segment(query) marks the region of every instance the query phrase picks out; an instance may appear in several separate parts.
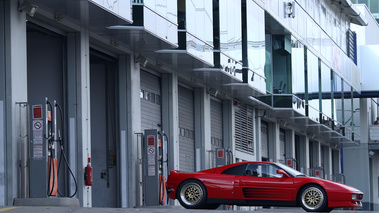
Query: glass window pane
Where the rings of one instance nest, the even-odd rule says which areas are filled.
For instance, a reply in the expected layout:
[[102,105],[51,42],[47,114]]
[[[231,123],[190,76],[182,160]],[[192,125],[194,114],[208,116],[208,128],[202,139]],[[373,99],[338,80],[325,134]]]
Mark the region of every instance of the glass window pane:
[[322,112],[325,116],[329,117],[324,119],[328,120],[332,118],[332,111],[331,92],[331,72],[330,68],[326,66],[322,61],[321,64],[321,79],[322,99]]
[[292,82],[294,82],[292,90],[293,94],[304,100],[305,92],[305,85],[304,80],[305,82],[304,69],[304,45],[297,40],[296,38],[292,37],[291,63],[292,67]]
[[345,82],[343,83],[344,95],[344,125],[349,128],[353,125],[353,111],[354,111],[353,107],[352,90],[351,86]]
[[272,35],[272,47],[273,77],[273,92],[276,94],[292,94],[292,90],[291,87],[292,83],[291,68],[290,70],[291,64],[291,37],[286,35]]
[[232,58],[238,61],[242,61],[242,23],[241,18],[242,20],[241,9],[241,0],[229,0],[227,1],[219,1],[220,19],[220,50],[227,55]]
[[307,73],[308,95],[308,116],[312,119],[316,121],[318,121],[319,117],[319,108],[320,110],[319,104],[320,106],[319,99],[319,74],[318,76],[319,70],[319,63],[318,59],[313,53],[308,50],[307,51]]
[[266,34],[265,37],[265,59],[265,71],[266,85],[266,89],[268,93],[272,93],[273,92],[272,89],[272,49],[271,34]]
[[265,55],[265,41],[264,10],[260,7],[253,1],[246,1],[247,17],[247,35],[248,57],[248,67],[255,72],[264,77]]
[[339,124],[337,125],[341,126],[343,122],[343,113],[342,115],[343,109],[343,105],[342,100],[343,96],[342,91],[342,80],[337,74],[333,72],[333,86],[334,104],[334,108],[333,119],[337,121]]

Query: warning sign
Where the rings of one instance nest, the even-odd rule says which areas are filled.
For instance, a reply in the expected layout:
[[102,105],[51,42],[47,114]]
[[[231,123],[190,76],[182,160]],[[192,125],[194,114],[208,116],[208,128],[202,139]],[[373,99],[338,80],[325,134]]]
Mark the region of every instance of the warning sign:
[[35,120],[33,120],[32,125],[33,125],[32,130],[33,138],[32,143],[33,141],[33,158],[36,159],[42,159],[43,157],[43,120],[37,119]]
[[42,130],[43,126],[43,121],[41,120],[33,120],[33,131],[36,130]]
[[148,150],[148,155],[154,155],[155,153],[155,147],[149,147]]
[[148,176],[155,176],[156,174],[156,169],[155,152],[155,147],[151,146],[150,145],[147,149],[148,161]]

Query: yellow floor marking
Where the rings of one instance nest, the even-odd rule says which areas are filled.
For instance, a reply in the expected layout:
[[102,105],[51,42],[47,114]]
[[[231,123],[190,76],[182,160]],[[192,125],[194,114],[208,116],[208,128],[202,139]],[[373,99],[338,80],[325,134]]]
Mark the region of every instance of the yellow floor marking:
[[18,207],[10,207],[6,208],[0,208],[0,212],[3,212],[17,208]]

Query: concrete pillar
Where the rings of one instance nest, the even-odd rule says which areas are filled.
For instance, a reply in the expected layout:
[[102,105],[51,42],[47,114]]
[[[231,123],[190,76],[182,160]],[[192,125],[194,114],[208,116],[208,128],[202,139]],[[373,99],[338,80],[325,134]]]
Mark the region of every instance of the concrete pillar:
[[77,95],[78,99],[78,118],[77,122],[78,126],[78,170],[78,174],[77,178],[78,182],[78,187],[79,199],[83,207],[92,207],[92,187],[84,185],[84,169],[87,165],[88,157],[91,157],[91,126],[90,95],[90,68],[89,61],[90,57],[89,42],[89,31],[82,29],[78,35],[77,40],[78,43],[77,58],[79,62],[77,65],[77,79],[78,87],[77,85],[78,93]]
[[[6,166],[5,164],[6,160],[5,151],[5,132],[4,128],[5,124],[5,96],[6,89],[5,78],[5,40],[5,2],[0,0],[0,179],[5,180],[5,170]],[[5,188],[6,184],[4,181],[0,183],[0,206],[5,206],[6,201],[5,200],[5,195],[6,193]]]
[[169,157],[169,162],[168,169],[170,170],[179,169],[179,126],[178,91],[178,77],[177,72],[172,72],[172,74],[162,74],[162,128],[169,137]]
[[360,99],[360,131],[361,135],[360,140],[360,145],[356,146],[355,145],[347,147],[347,145],[343,145],[343,162],[344,166],[343,170],[346,178],[346,184],[353,186],[362,191],[365,195],[363,199],[363,209],[368,210],[371,202],[370,193],[370,179],[369,156],[368,152],[369,128],[369,115],[368,110],[369,108],[367,99]]
[[280,158],[280,128],[279,123],[275,122],[271,122],[268,126],[269,144],[269,161],[276,162],[278,162]]
[[[210,164],[209,159],[211,147],[211,113],[210,109],[211,103],[210,95],[207,93],[205,88],[195,88],[194,95],[195,93],[195,137],[196,163],[197,161],[196,167],[196,171],[208,169]],[[200,164],[197,163],[200,162]]]
[[289,130],[285,130],[285,133],[286,151],[285,155],[286,159],[294,159],[295,157],[295,131],[291,129]]
[[[131,172],[129,172],[131,168],[128,165],[128,160],[127,158],[129,155],[127,147],[127,141],[128,133],[127,135],[128,119],[128,113],[127,109],[128,105],[127,97],[127,74],[130,69],[130,56],[126,55],[119,55],[118,79],[118,83],[119,87],[118,90],[119,98],[118,96],[119,104],[119,126],[120,142],[119,149],[118,165],[119,173],[120,199],[120,207],[125,208],[129,207],[128,203],[129,194],[128,189],[131,182],[129,177]],[[134,167],[134,173],[137,177],[136,167]],[[134,183],[135,185],[137,181],[135,179]],[[137,197],[136,195],[131,197]],[[133,188],[136,189],[136,187]]]
[[262,157],[261,148],[262,145],[261,140],[261,117],[259,115],[259,110],[256,110],[255,113],[258,116],[255,116],[255,138],[254,136],[255,143],[255,145],[256,143],[254,152],[255,154],[255,160],[257,161],[261,161]]
[[325,156],[324,162],[324,166],[325,178],[328,179],[332,180],[332,178],[331,176],[333,171],[332,170],[332,150],[330,146],[325,146],[324,151],[324,158]]
[[[126,154],[126,162],[127,166],[126,175],[128,182],[122,187],[127,187],[127,191],[128,195],[123,195],[128,197],[122,197],[124,203],[122,204],[128,207],[141,206],[143,205],[142,197],[143,193],[142,182],[142,176],[143,168],[138,159],[142,159],[142,139],[141,120],[140,79],[140,63],[134,63],[134,54],[129,56],[122,56],[123,60],[124,66],[120,72],[126,72],[126,102],[125,104],[127,108],[127,118],[126,141],[126,151],[121,154]],[[123,79],[120,79],[120,85]],[[125,88],[120,87],[120,90]],[[121,180],[122,183],[125,180]]]
[[1,72],[5,78],[5,84],[0,85],[3,100],[1,104],[3,107],[2,124],[6,128],[0,140],[0,149],[4,150],[0,156],[0,168],[6,169],[0,172],[0,179],[2,179],[0,186],[0,205],[13,205],[13,200],[18,197],[18,185],[17,178],[19,174],[18,150],[22,148],[18,146],[18,137],[19,128],[27,129],[27,126],[17,126],[17,119],[16,102],[27,102],[27,82],[26,27],[26,13],[18,11],[18,1],[6,0],[0,3],[0,31],[3,31],[0,36],[0,43],[6,44],[0,50],[3,51],[0,55],[4,54],[3,63],[1,63]]
[[301,171],[305,174],[309,175],[310,162],[310,158],[309,155],[310,157],[309,149],[310,143],[309,138],[310,137],[306,136],[304,138],[304,147],[303,151],[304,153],[302,157],[303,157],[304,163],[302,169],[304,171]]

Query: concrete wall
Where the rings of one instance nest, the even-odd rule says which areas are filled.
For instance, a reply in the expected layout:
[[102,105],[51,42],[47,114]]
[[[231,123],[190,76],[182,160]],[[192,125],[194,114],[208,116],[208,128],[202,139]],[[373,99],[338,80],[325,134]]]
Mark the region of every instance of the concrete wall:
[[27,86],[26,41],[26,21],[25,13],[18,12],[18,1],[7,0],[4,4],[5,11],[4,16],[5,27],[4,30],[4,38],[3,42],[5,43],[5,73],[6,79],[5,92],[6,96],[5,101],[5,124],[6,128],[5,147],[5,151],[6,161],[0,167],[5,168],[5,180],[0,182],[5,185],[5,196],[0,198],[0,204],[11,205],[13,204],[13,199],[18,196],[18,188],[17,177],[19,173],[18,168],[18,151],[20,147],[18,147],[19,137],[18,132],[20,128],[28,128],[25,126],[17,126],[17,107],[16,102],[27,102]]

